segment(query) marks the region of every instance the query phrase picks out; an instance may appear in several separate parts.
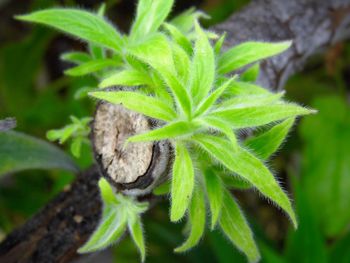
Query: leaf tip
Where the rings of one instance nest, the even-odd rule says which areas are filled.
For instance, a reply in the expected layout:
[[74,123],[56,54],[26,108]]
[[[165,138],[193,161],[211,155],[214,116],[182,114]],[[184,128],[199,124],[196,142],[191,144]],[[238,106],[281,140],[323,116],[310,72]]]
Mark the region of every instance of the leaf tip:
[[14,19],[21,21],[30,21],[30,15],[16,15],[15,14]]
[[287,41],[283,41],[278,44],[282,45],[280,46],[283,47],[283,50],[287,50],[288,49],[293,45],[293,41],[291,40],[285,40]]

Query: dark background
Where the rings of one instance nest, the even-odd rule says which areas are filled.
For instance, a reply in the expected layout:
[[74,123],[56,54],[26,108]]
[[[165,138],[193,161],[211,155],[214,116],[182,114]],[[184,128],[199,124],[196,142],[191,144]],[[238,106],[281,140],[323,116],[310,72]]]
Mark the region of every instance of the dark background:
[[[295,232],[283,214],[264,200],[255,191],[236,191],[242,206],[254,231],[265,262],[350,262],[350,135],[349,89],[350,85],[350,42],[341,42],[312,58],[303,71],[290,79],[286,86],[286,98],[320,110],[317,115],[304,118],[294,129],[283,149],[269,162],[284,187],[295,201],[300,227]],[[70,66],[58,58],[63,51],[84,49],[84,45],[49,29],[21,23],[13,19],[14,15],[54,6],[71,6],[96,10],[103,1],[0,0],[0,119],[10,116],[16,117],[18,124],[17,130],[45,139],[46,130],[59,128],[67,124],[70,114],[78,117],[91,116],[94,107],[93,102],[86,99],[76,100],[78,88],[95,85],[94,79],[66,77],[61,73]],[[164,202],[147,213],[144,220],[148,251],[147,262],[245,262],[244,257],[218,232],[208,233],[197,248],[183,255],[175,255],[171,250],[183,241],[182,231],[184,224],[169,224],[167,203]],[[74,179],[74,175],[67,172],[57,171],[30,171],[9,175],[0,179],[0,240],[41,208],[70,182]],[[195,5],[210,14],[213,19],[203,22],[208,26],[224,20],[250,1],[244,0],[218,0],[194,1],[178,0],[173,14]],[[128,0],[106,1],[108,8],[107,15],[122,31],[126,31],[133,17],[136,2]],[[112,262],[138,262],[138,255],[132,241],[127,238],[104,255]],[[90,148],[86,145],[81,156],[77,161],[82,168],[90,166],[92,161]],[[90,262],[98,262],[93,257]]]

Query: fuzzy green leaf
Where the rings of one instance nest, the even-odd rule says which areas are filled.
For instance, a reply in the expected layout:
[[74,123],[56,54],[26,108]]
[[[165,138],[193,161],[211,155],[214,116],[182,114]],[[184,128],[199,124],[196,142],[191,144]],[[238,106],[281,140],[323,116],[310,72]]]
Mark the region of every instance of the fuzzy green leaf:
[[103,201],[105,205],[110,205],[117,204],[119,203],[115,196],[114,192],[111,186],[107,181],[106,179],[102,178],[101,177],[98,183],[98,184],[100,191],[101,196]]
[[274,152],[276,152],[285,139],[293,124],[295,120],[294,118],[290,118],[276,125],[267,131],[263,133],[256,136],[250,138],[245,141],[245,145],[250,149],[258,156],[264,160],[268,159]]
[[164,21],[170,12],[173,5],[174,0],[159,0],[155,1],[149,0],[139,0],[137,7],[137,11],[136,18],[131,28],[130,37],[132,41],[136,41],[141,39],[151,34],[156,32],[160,26]]
[[127,69],[116,73],[102,80],[102,81],[99,85],[100,88],[104,88],[112,86],[136,86],[145,85],[150,83],[150,80],[148,76],[142,72],[132,69]]
[[153,130],[149,132],[133,136],[128,139],[128,142],[139,142],[152,141],[156,141],[175,138],[178,137],[188,136],[192,134],[198,129],[198,125],[184,121],[179,121],[175,122],[172,122],[160,128]]
[[178,252],[184,252],[192,248],[197,245],[203,235],[205,228],[205,224],[206,212],[204,194],[200,187],[196,187],[191,201],[189,212],[189,220],[191,228],[190,234],[188,238],[181,246],[178,247],[173,251]]
[[193,51],[192,44],[191,42],[181,31],[171,24],[165,22],[164,27],[169,34],[176,43],[184,49],[187,53],[187,54],[191,55]]
[[224,171],[220,173],[220,176],[224,184],[227,188],[231,188],[244,190],[247,189],[252,188],[252,185],[246,180],[241,177],[235,175],[235,173],[232,177],[232,174],[228,173],[226,172],[228,171]]
[[129,52],[136,57],[145,63],[149,64],[152,67],[157,71],[158,71],[174,95],[176,100],[183,112],[189,115],[191,111],[191,101],[189,95],[187,91],[177,76],[176,69],[174,65],[173,57],[173,53],[170,44],[164,36],[165,35],[157,34],[149,39],[145,42],[143,44],[132,47],[129,48]]
[[62,54],[60,58],[62,59],[60,60],[66,61],[77,64],[82,64],[87,62],[91,60],[91,58],[89,55],[89,54],[82,52],[69,52]]
[[288,103],[282,104],[277,104],[258,106],[251,106],[240,108],[232,108],[220,110],[220,109],[216,111],[211,113],[207,118],[211,118],[212,117],[223,120],[230,123],[233,128],[241,128],[254,127],[264,125],[275,121],[282,120],[287,118],[292,117],[314,113],[314,111],[302,107],[296,104]]
[[181,78],[182,82],[184,83],[188,83],[190,72],[189,73],[190,63],[190,59],[188,55],[183,49],[183,48],[177,45],[178,44],[174,44],[172,45],[174,60],[175,66],[178,77]]
[[119,62],[111,59],[95,59],[97,60],[92,60],[69,69],[64,72],[66,74],[70,76],[81,76],[99,71],[109,67],[114,67],[119,65]]
[[152,118],[160,119],[161,120],[170,121],[176,116],[174,110],[169,106],[162,101],[156,98],[138,93],[134,92],[124,91],[98,91],[94,92],[90,92],[89,95],[94,97],[100,99],[107,101],[111,103],[117,104],[121,103],[127,108],[136,112],[143,114]]
[[232,146],[235,148],[236,148],[237,144],[237,140],[236,136],[233,131],[230,124],[224,120],[217,118],[204,118],[200,120],[202,124],[209,127],[210,128],[212,128],[222,133],[227,136],[227,137],[230,141]]
[[238,69],[249,64],[253,63],[258,61],[281,53],[290,47],[292,43],[291,41],[286,41],[284,42],[275,43],[253,42],[246,42],[236,46],[227,51],[219,58],[218,65],[218,72],[221,74],[225,74]]
[[283,101],[279,101],[282,97],[284,95],[284,91],[280,93],[270,93],[255,95],[246,95],[236,96],[230,99],[225,100],[223,101],[218,105],[217,106],[218,110],[230,109],[239,108],[243,108],[255,106],[259,106],[270,105],[282,102]]
[[53,27],[68,34],[82,39],[88,42],[90,42],[118,51],[120,51],[123,44],[123,41],[121,36],[117,30],[104,19],[97,15],[83,10],[64,8],[56,8],[39,11],[26,15],[16,16],[17,19],[25,21],[38,23]]
[[220,213],[221,211],[223,200],[223,184],[220,178],[215,174],[213,170],[210,169],[206,169],[208,170],[204,171],[204,176],[205,182],[208,198],[211,214],[211,229],[213,230],[215,227],[219,218]]
[[117,241],[122,235],[125,232],[127,223],[127,218],[126,214],[112,207],[107,212],[103,214],[102,218],[97,228],[86,244],[83,247],[79,248],[78,253],[88,253],[92,252],[106,248]]
[[227,140],[221,138],[216,136],[206,135],[205,134],[193,136],[194,140],[198,142],[200,146],[230,170],[247,180],[261,192],[265,196],[273,201],[283,209],[290,217],[295,227],[297,227],[297,223],[295,215],[289,199],[288,197],[281,188],[274,177],[265,165],[257,158],[242,148],[238,147],[234,149]]
[[[91,55],[94,59],[102,59],[106,57],[106,53],[103,47],[102,47],[98,45],[92,44],[94,43],[89,43],[88,48]],[[106,8],[106,4],[104,2],[99,8],[97,14],[99,17],[103,18],[103,17],[105,13]]]
[[203,115],[203,114],[207,112],[210,108],[220,97],[224,92],[230,85],[233,80],[234,79],[230,79],[227,81],[220,87],[213,92],[200,104],[199,105],[195,112],[195,116]]
[[218,40],[215,44],[214,49],[215,54],[217,57],[220,53],[224,42],[226,37],[226,33],[224,33]]
[[240,75],[240,80],[244,82],[256,82],[258,78],[260,70],[260,64],[258,63],[256,63],[250,67],[244,72]]
[[205,18],[209,18],[206,14],[200,11],[198,11],[194,8],[189,8],[189,9],[178,15],[171,20],[170,23],[183,33],[186,34],[193,28],[195,21],[202,17]]
[[208,94],[213,85],[215,73],[215,63],[214,52],[206,35],[196,22],[196,27],[197,39],[195,45],[194,54],[191,69],[191,83],[190,85],[192,97],[195,104],[200,103]]
[[252,234],[251,230],[246,220],[237,203],[233,199],[228,191],[224,192],[222,211],[219,222],[220,226],[222,230],[232,243],[247,256],[249,262],[258,262],[260,258],[260,255]]
[[146,254],[145,245],[142,227],[141,221],[139,216],[134,216],[133,218],[128,220],[128,225],[129,231],[134,242],[138,248],[141,256],[141,261],[144,262]]
[[260,87],[251,83],[237,81],[233,81],[230,86],[229,88],[228,86],[227,92],[229,93],[230,97],[237,95],[265,95],[270,93],[267,89]]
[[189,153],[185,146],[177,143],[175,147],[175,158],[173,166],[172,182],[171,191],[171,213],[170,217],[172,222],[180,220],[184,215],[191,200],[193,190],[194,186],[194,170],[191,158]]

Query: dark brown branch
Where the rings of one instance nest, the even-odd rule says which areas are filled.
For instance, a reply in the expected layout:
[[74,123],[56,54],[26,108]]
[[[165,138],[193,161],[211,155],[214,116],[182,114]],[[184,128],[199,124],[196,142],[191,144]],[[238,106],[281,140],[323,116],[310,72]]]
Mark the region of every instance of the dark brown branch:
[[95,166],[82,174],[80,174],[75,182],[61,193],[39,213],[32,218],[20,228],[10,234],[0,247],[0,262],[6,263],[17,262],[70,262],[76,255],[76,251],[86,240],[95,228],[97,224],[101,208],[98,188],[96,187],[99,175]]
[[[273,41],[290,39],[294,41],[294,47],[286,53],[264,63],[259,82],[264,86],[275,89],[282,88],[285,82],[291,75],[298,71],[309,57],[319,50],[328,46],[337,40],[344,39],[349,34],[350,16],[350,0],[258,0],[253,2],[240,12],[234,15],[226,22],[214,28],[218,32],[227,31],[230,45],[247,40],[258,40]],[[96,185],[99,175],[95,167],[78,176],[77,180],[68,190],[63,192],[44,208],[42,212],[36,215],[20,228],[9,235],[5,241],[0,245],[0,262],[10,263],[15,262],[69,262],[76,257],[76,250],[88,237],[96,226],[100,211],[100,204],[98,192]]]
[[231,46],[242,42],[255,40],[260,41],[274,41],[293,40],[293,47],[283,54],[262,63],[262,71],[259,80],[260,84],[265,87],[275,89],[282,89],[289,77],[296,72],[301,70],[305,62],[310,56],[323,49],[332,45],[335,41],[343,39],[349,36],[350,32],[350,0],[255,0],[248,6],[233,16],[226,22],[216,26],[214,29],[219,32],[227,32],[227,44]]

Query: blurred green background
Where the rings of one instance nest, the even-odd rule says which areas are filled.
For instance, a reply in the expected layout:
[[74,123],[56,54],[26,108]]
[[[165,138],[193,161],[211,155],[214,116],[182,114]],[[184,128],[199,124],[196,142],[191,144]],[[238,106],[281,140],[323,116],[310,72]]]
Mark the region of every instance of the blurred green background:
[[[345,263],[350,262],[350,112],[349,104],[350,74],[350,42],[343,42],[330,47],[324,54],[313,57],[303,71],[290,79],[286,86],[287,98],[320,110],[317,115],[304,118],[296,126],[282,150],[274,157],[270,164],[283,185],[294,198],[300,226],[295,232],[282,214],[252,191],[236,191],[254,232],[263,256],[262,262],[335,262]],[[84,49],[84,45],[46,28],[27,25],[14,20],[14,15],[52,6],[76,6],[96,10],[102,1],[84,0],[51,0],[0,0],[0,120],[10,116],[16,118],[18,123],[17,130],[44,139],[48,130],[59,128],[68,123],[70,114],[81,117],[93,115],[94,102],[82,97],[81,88],[96,86],[94,78],[71,78],[62,74],[70,65],[59,60],[60,54],[65,51]],[[73,174],[56,170],[45,171],[33,170],[8,175],[0,178],[0,240],[35,213],[75,178]],[[147,213],[144,219],[148,251],[147,262],[245,262],[245,258],[218,232],[207,232],[199,247],[183,255],[175,255],[171,250],[183,240],[182,232],[184,225],[169,223],[167,205],[165,201]],[[211,15],[212,19],[205,24],[209,25],[220,22],[249,2],[248,0],[178,0],[174,13],[195,5]],[[122,30],[127,30],[134,13],[135,1],[125,0],[107,0],[108,16]],[[138,262],[138,254],[132,242],[127,238],[109,251],[111,262]],[[76,160],[82,169],[91,165],[92,158],[89,146],[85,145],[80,158]]]

